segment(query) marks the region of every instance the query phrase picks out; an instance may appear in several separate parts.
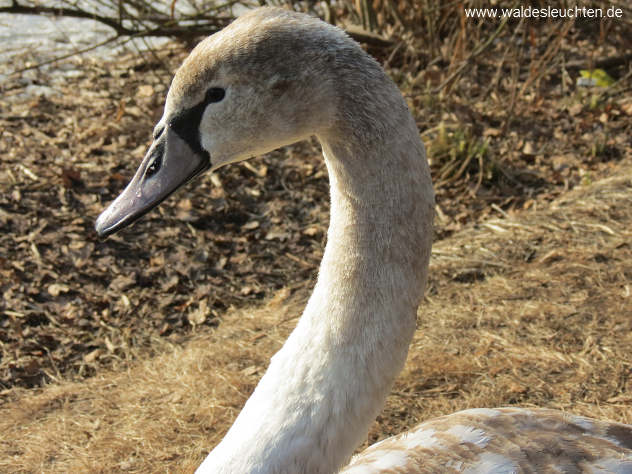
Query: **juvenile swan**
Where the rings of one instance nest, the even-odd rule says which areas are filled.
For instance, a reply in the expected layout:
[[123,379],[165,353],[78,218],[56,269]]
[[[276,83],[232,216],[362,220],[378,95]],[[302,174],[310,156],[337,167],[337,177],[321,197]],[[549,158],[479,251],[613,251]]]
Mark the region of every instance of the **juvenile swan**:
[[[406,358],[426,280],[431,243],[434,196],[424,149],[415,123],[399,91],[374,60],[339,29],[307,16],[278,9],[259,9],[239,17],[231,26],[199,43],[177,72],[167,96],[164,114],[154,130],[154,141],[128,187],[98,218],[96,228],[100,235],[108,235],[133,222],[199,173],[245,159],[315,135],[321,143],[331,185],[331,216],[327,242],[315,289],[297,325],[281,350],[272,358],[270,366],[224,439],[213,449],[199,469],[199,473],[331,473],[339,471],[366,436]],[[402,472],[619,472],[632,473],[632,427],[574,416],[548,410],[480,409],[461,412],[422,424],[406,434],[380,442],[353,458],[344,473]]]

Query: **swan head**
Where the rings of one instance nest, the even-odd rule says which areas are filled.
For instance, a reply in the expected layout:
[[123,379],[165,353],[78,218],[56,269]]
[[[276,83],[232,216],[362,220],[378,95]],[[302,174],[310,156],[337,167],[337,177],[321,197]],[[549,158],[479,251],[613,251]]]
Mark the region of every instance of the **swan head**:
[[258,155],[321,133],[333,125],[336,108],[337,80],[333,72],[337,64],[345,64],[348,52],[363,57],[361,49],[340,30],[317,19],[279,9],[263,8],[243,15],[226,28],[198,44],[177,71],[168,92],[163,115],[154,130],[154,139],[136,173],[126,188],[97,218],[96,229],[99,235],[106,236],[132,223],[161,202],[177,189],[203,172]]

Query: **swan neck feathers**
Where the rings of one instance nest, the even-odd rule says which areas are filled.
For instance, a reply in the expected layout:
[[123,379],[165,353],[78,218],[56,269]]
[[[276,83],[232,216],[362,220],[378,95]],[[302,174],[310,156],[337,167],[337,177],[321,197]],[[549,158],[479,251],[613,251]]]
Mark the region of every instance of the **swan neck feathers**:
[[[282,71],[262,74],[265,84],[252,85],[261,100],[278,93],[272,76],[284,76],[288,90],[276,98],[280,117],[291,117],[292,128],[286,123],[267,125],[269,131],[281,130],[279,142],[265,136],[254,137],[268,148],[282,145],[316,134],[322,145],[331,187],[331,215],[327,242],[315,289],[296,327],[280,351],[272,358],[269,368],[224,439],[209,455],[198,472],[229,473],[326,473],[338,471],[365,438],[404,362],[415,327],[416,313],[424,288],[431,244],[434,197],[424,149],[414,120],[397,88],[375,61],[339,29],[312,18],[274,9],[262,9],[239,18],[227,30],[252,30],[252,34],[230,38],[255,56],[246,61],[260,61]],[[190,67],[204,78],[204,56],[229,58],[240,69],[251,70],[234,58],[235,51],[214,51],[226,38],[211,38],[180,71]],[[183,79],[177,75],[172,88],[194,88],[198,77]],[[307,82],[310,92],[289,85],[294,75]],[[298,41],[299,48],[288,50],[287,33]],[[214,60],[213,67],[228,75],[226,65]],[[268,114],[268,123],[278,119]]]

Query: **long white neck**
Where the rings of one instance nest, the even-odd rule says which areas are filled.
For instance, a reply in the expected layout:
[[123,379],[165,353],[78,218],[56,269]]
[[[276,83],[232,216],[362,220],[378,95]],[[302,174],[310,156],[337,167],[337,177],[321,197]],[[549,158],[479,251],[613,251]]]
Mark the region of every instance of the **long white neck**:
[[331,473],[340,468],[350,457],[354,449],[366,436],[370,425],[380,410],[396,376],[403,366],[415,327],[416,311],[423,293],[430,250],[434,198],[424,151],[415,125],[397,88],[384,76],[376,78],[380,90],[365,88],[367,97],[355,97],[353,103],[340,103],[342,114],[334,132],[319,133],[329,174],[331,190],[331,214],[328,240],[314,291],[296,327],[280,351],[272,358],[269,368],[226,436],[201,465],[198,472],[221,473]]

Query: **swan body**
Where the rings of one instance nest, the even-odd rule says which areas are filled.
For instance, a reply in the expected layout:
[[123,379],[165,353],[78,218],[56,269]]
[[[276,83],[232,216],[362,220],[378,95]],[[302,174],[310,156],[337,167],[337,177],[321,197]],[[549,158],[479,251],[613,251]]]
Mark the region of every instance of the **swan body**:
[[[130,184],[97,220],[96,231],[105,236],[131,223],[196,175],[315,135],[320,141],[329,174],[331,191],[331,212],[328,240],[314,290],[294,331],[276,356],[232,427],[199,468],[199,473],[330,473],[339,471],[366,436],[406,358],[426,280],[431,244],[434,195],[424,149],[414,120],[397,88],[374,60],[337,28],[305,15],[264,7],[245,14],[223,30],[199,43],[176,73],[167,96],[164,113],[154,132],[154,141]],[[632,426],[602,423],[547,410],[469,410],[425,423],[409,433],[379,443],[353,459],[343,472],[539,472],[544,463],[556,472],[580,472],[586,466],[594,472],[632,472]]]
[[341,472],[347,474],[409,473],[495,473],[632,473],[632,430],[629,425],[610,423],[548,409],[498,408],[494,409],[470,409],[424,422],[409,431],[374,444],[353,459]]

